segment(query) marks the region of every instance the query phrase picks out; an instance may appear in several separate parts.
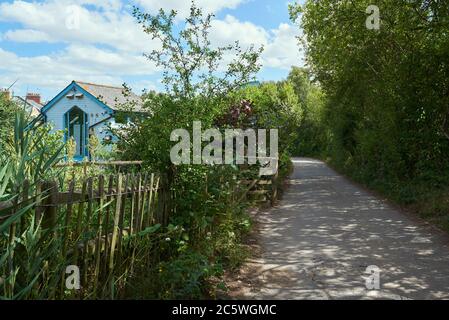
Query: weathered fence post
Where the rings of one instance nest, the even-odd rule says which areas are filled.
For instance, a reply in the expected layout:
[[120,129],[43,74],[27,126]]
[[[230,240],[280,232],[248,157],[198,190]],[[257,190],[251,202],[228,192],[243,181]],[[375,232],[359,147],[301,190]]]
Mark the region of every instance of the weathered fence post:
[[104,254],[105,259],[104,268],[103,267],[105,275],[106,274],[108,270],[108,263],[107,263],[109,256],[109,246],[110,242],[109,237],[110,213],[111,213],[112,202],[113,196],[112,196],[114,181],[114,176],[110,174],[109,178],[108,187],[108,191],[106,199],[108,205],[106,209],[106,213],[104,221],[104,235],[105,241],[104,248],[105,256]]
[[87,187],[87,191],[88,201],[86,215],[86,221],[84,222],[82,230],[85,237],[83,245],[83,282],[87,287],[88,281],[88,263],[89,255],[88,257],[89,249],[89,239],[87,236],[92,216],[93,198],[93,179],[89,177]]
[[56,180],[49,182],[45,182],[43,185],[44,192],[49,195],[45,199],[44,203],[45,205],[43,216],[43,226],[49,229],[53,229],[52,231],[53,237],[57,237],[57,231],[54,229],[56,225],[57,221],[57,216],[58,208],[57,210],[58,194],[58,184]]
[[78,205],[77,220],[75,240],[75,248],[73,258],[73,264],[77,265],[78,261],[79,251],[79,243],[81,239],[82,232],[82,228],[84,209],[84,200],[86,195],[87,189],[87,180],[83,179],[82,189],[81,194],[81,199]]
[[147,194],[148,180],[148,175],[149,174],[145,173],[142,188],[143,186],[142,194],[142,198],[140,207],[139,220],[138,231],[142,231],[144,227],[145,215],[145,210]]
[[136,196],[135,205],[135,210],[134,219],[135,219],[134,226],[134,233],[136,233],[140,231],[139,225],[140,227],[140,223],[141,203],[141,194],[142,182],[142,178],[141,173],[137,174],[137,181],[136,183],[137,189],[135,189],[135,198]]
[[117,255],[116,264],[120,269],[122,262],[122,253],[123,249],[122,244],[123,239],[124,223],[126,205],[126,201],[128,197],[128,189],[130,182],[132,179],[130,174],[127,174],[125,182],[125,186],[124,191],[121,196],[121,202],[119,214],[118,226],[119,232],[118,231],[117,248]]
[[147,211],[148,209],[147,216],[147,221],[146,225],[149,226],[154,223],[154,211],[156,199],[157,191],[159,183],[159,177],[156,177],[156,184],[154,180],[155,176],[152,172],[150,179],[148,202]]
[[98,179],[98,200],[99,206],[97,214],[97,227],[96,234],[95,257],[94,281],[94,287],[93,289],[95,298],[97,295],[97,291],[100,268],[100,258],[102,242],[101,240],[102,234],[102,221],[104,201],[104,176],[100,175]]
[[[130,216],[129,232],[132,234],[134,229],[133,227],[133,223],[135,216],[135,204],[136,206],[135,199],[135,178],[134,174],[128,174],[127,178],[129,178],[130,192],[129,196],[131,205],[130,206],[129,214]],[[126,192],[125,198],[128,198],[128,185],[125,189],[125,194]]]
[[[114,258],[115,250],[118,238],[119,229],[119,224],[121,208],[121,204],[122,198],[121,194],[122,190],[122,175],[123,174],[119,173],[117,178],[116,193],[116,203],[114,219],[113,232],[111,242],[110,254],[109,265],[109,276],[111,279],[111,288],[113,288],[113,284],[115,280],[114,273]],[[113,292],[111,292],[111,296],[113,296]]]
[[[63,235],[64,233],[63,240],[63,246],[61,254],[63,260],[66,261],[67,252],[67,248],[70,235],[70,228],[72,212],[73,202],[73,196],[75,185],[75,181],[74,179],[69,183],[69,187],[67,201],[67,208],[64,226]],[[62,271],[61,282],[61,296],[64,292],[65,280],[65,270]]]
[[276,172],[272,177],[271,179],[272,183],[271,201],[271,206],[273,206],[276,204],[277,198],[277,194],[278,190],[277,189],[278,171],[276,171]]

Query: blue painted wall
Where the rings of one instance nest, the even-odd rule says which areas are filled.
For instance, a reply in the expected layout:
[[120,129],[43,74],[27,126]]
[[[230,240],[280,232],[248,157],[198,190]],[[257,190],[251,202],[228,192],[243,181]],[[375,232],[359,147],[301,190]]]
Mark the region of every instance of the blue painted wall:
[[[98,100],[87,94],[85,94],[80,98],[75,97],[71,99],[66,97],[68,95],[81,93],[78,86],[72,86],[61,95],[55,98],[55,101],[51,101],[51,106],[44,108],[44,112],[47,122],[52,124],[54,130],[65,130],[65,114],[71,109],[76,106],[88,115],[88,127],[89,127],[107,118],[111,117],[111,111],[101,106],[98,102]],[[107,128],[107,123],[115,124],[114,118],[112,118],[98,125],[94,128],[94,132],[101,141],[109,134]]]

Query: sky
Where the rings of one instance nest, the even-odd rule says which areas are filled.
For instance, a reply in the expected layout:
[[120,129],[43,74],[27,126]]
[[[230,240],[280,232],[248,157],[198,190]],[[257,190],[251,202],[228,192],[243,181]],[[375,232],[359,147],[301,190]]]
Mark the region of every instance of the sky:
[[[136,5],[145,12],[154,13],[161,8],[178,10],[180,21],[189,13],[190,0],[38,0],[30,1],[0,0],[0,88],[7,88],[16,81],[12,89],[15,95],[23,95],[27,92],[41,93],[43,100],[49,100],[73,80],[120,86],[126,82],[137,94],[143,90],[163,90],[161,83],[161,70],[142,55],[158,47],[143,31],[132,15],[132,6]],[[287,0],[196,0],[197,5],[205,11],[215,14],[210,35],[212,44],[217,45],[226,45],[238,40],[243,48],[253,44],[257,46],[263,45],[265,49],[261,57],[262,69],[256,76],[259,81],[279,80],[286,77],[291,67],[303,65],[303,54],[299,47],[297,37],[300,33],[300,28],[289,21]]]

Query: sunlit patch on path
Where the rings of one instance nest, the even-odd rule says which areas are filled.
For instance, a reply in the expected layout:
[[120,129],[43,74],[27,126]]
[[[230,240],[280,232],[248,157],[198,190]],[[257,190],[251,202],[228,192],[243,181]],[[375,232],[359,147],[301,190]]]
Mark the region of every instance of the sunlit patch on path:
[[[293,160],[295,169],[290,181],[290,186],[277,207],[258,213],[259,240],[262,253],[260,257],[250,262],[250,281],[243,281],[236,298],[277,299],[449,299],[449,242],[447,236],[396,209],[334,172],[321,161],[298,158]],[[380,269],[380,290],[368,290],[366,286],[366,267],[375,265]]]

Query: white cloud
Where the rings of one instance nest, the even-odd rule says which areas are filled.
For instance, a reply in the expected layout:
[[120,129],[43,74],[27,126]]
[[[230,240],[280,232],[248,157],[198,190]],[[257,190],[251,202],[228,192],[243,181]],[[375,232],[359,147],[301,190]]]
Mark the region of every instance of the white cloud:
[[[168,10],[172,9],[177,11],[180,18],[188,16],[190,11],[191,1],[189,0],[137,0],[136,2],[144,9],[151,13],[155,13],[161,8]],[[201,8],[205,14],[210,13],[216,13],[226,8],[234,9],[244,2],[244,0],[196,0],[197,7]]]
[[242,47],[247,47],[252,44],[256,46],[267,45],[269,36],[268,32],[265,29],[250,22],[242,22],[230,15],[227,15],[224,20],[220,20],[216,19],[211,22],[211,31],[210,35],[212,44],[217,45],[233,44],[237,39]]
[[47,33],[41,31],[30,29],[20,29],[16,30],[10,30],[6,32],[3,36],[3,39],[6,40],[17,42],[24,42],[28,43],[35,42],[54,42],[54,38],[53,40]]
[[[64,1],[48,0],[42,3],[18,1],[10,3],[4,3],[0,5],[0,21],[6,21],[19,23],[27,29],[32,29],[35,35],[39,34],[43,38],[68,43],[77,42],[108,45],[119,50],[139,52],[152,50],[157,47],[158,43],[145,34],[132,16],[128,12],[120,10],[120,6],[114,1],[89,0],[79,1]],[[26,41],[25,30],[17,30],[9,36],[9,40]],[[106,11],[89,10],[80,4],[89,4],[99,6]],[[34,37],[29,37],[28,41],[34,41]],[[17,40],[12,36],[18,36]]]
[[0,59],[2,63],[0,66],[0,87],[8,86],[17,79],[20,79],[20,83],[41,88],[55,89],[64,87],[73,80],[79,80],[106,84],[121,85],[124,81],[123,77],[132,76],[148,76],[153,74],[157,71],[154,65],[148,62],[144,57],[127,54],[120,54],[112,51],[102,50],[92,46],[74,45],[70,45],[66,50],[50,55],[44,55],[32,57],[21,57],[11,52],[6,51],[0,48]]
[[292,65],[303,65],[303,55],[299,50],[297,36],[300,35],[300,30],[294,25],[284,23],[279,25],[278,29],[267,30],[250,22],[244,22],[240,21],[233,16],[227,15],[224,20],[216,20],[212,21],[211,40],[213,45],[222,45],[231,44],[238,39],[242,48],[246,48],[253,44],[257,47],[264,46],[264,51],[262,55],[262,61],[263,67],[290,69]]
[[154,90],[152,91],[156,91],[158,90],[158,86],[156,85],[154,81],[146,80],[142,80],[135,82],[132,84],[132,88],[135,93],[140,93],[145,90],[149,91]]
[[[15,1],[7,3],[0,3],[0,21],[12,22],[21,26],[0,34],[0,40],[19,42],[43,43],[48,42],[62,43],[66,45],[63,49],[43,55],[27,57],[0,48],[0,86],[8,86],[18,78],[22,84],[55,90],[62,88],[74,79],[115,85],[123,83],[125,78],[134,77],[141,78],[159,73],[156,67],[143,57],[142,53],[158,48],[159,44],[146,35],[130,13],[122,4],[120,0],[47,0],[40,2]],[[239,20],[228,14],[224,19],[213,19],[210,36],[213,45],[220,46],[231,44],[238,39],[243,49],[253,44],[257,47],[263,45],[265,50],[262,56],[263,67],[288,69],[293,65],[302,65],[302,55],[299,51],[296,38],[300,30],[291,24],[280,24],[277,29],[268,30],[251,22]],[[167,9],[173,7],[183,15],[187,15],[190,4],[190,0],[136,0],[145,10],[153,12],[162,6]],[[225,8],[235,8],[245,0],[197,0],[197,4],[207,12],[217,12]],[[153,89],[158,85],[146,80],[135,80],[136,91],[144,88]],[[231,57],[225,57],[228,62]]]
[[[116,11],[121,9],[122,8],[122,4],[121,0],[79,0],[74,2],[80,5],[82,5],[86,4],[87,5],[91,5],[95,6],[104,10],[109,10]],[[67,2],[71,3],[74,1],[61,0]]]
[[64,53],[57,60],[65,65],[75,65],[77,69],[81,66],[91,72],[109,74],[145,75],[152,74],[157,71],[156,66],[141,55],[122,53],[99,49],[93,46],[79,45],[70,45]]
[[268,45],[265,50],[262,56],[264,66],[273,68],[290,69],[292,65],[304,65],[304,57],[298,45],[298,41],[297,36],[301,35],[297,26],[283,23],[276,29],[271,31],[272,35]]

